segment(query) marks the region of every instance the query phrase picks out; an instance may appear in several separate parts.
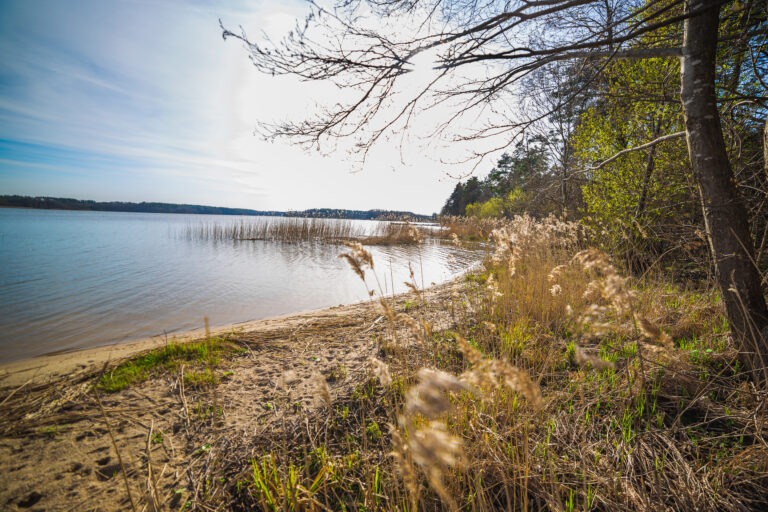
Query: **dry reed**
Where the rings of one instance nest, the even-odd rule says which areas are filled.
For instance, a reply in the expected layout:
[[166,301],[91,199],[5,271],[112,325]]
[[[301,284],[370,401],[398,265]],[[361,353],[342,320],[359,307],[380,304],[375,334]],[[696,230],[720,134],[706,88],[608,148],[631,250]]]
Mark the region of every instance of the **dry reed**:
[[198,241],[267,241],[293,243],[302,242],[321,242],[340,243],[346,241],[358,241],[368,245],[413,244],[421,240],[431,230],[421,229],[412,224],[380,221],[363,223],[350,220],[288,217],[289,218],[264,218],[242,219],[228,223],[212,222],[186,226],[180,235],[186,239]]

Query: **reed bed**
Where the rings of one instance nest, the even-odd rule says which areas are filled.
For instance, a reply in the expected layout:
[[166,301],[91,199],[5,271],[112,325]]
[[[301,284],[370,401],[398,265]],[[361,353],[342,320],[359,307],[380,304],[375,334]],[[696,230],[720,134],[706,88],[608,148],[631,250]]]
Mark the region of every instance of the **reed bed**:
[[309,242],[341,243],[351,241],[358,241],[368,245],[409,244],[419,242],[428,231],[409,223],[380,222],[364,224],[350,220],[310,218],[257,218],[253,219],[241,219],[237,222],[223,223],[218,222],[189,225],[183,231],[182,236],[190,240],[201,241],[225,241],[229,240],[246,241],[268,241],[292,243]]

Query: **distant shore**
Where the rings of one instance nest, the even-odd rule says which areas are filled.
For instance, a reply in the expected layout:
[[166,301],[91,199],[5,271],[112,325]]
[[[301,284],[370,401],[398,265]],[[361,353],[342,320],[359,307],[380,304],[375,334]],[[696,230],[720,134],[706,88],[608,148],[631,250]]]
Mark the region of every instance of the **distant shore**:
[[151,202],[142,202],[138,203],[117,201],[102,202],[69,198],[47,197],[37,197],[14,195],[0,195],[0,208],[21,208],[55,210],[92,211],[147,213],[188,214],[243,216],[304,217],[315,218],[428,222],[436,220],[436,216],[419,214],[407,211],[399,211],[378,209],[366,210],[357,210],[326,208],[318,208],[296,211],[260,210],[200,205]]

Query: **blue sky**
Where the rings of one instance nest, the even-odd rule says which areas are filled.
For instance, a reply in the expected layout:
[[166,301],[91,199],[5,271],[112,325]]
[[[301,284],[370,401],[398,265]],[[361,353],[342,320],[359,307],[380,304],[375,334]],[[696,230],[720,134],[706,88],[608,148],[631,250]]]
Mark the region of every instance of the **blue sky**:
[[303,1],[85,0],[66,2],[51,0],[3,0],[0,4],[0,194],[42,195],[101,200],[178,202],[262,209],[301,209],[317,207],[406,209],[424,213],[437,212],[455,185],[437,159],[421,153],[403,163],[396,148],[384,148],[363,171],[356,173],[343,154],[324,156],[304,152],[285,143],[267,143],[252,134],[257,123],[303,114],[314,101],[328,96],[329,90],[293,80],[260,75],[249,63],[245,50],[235,40],[222,41],[218,18],[231,28],[241,25],[251,34],[284,34],[307,9]]

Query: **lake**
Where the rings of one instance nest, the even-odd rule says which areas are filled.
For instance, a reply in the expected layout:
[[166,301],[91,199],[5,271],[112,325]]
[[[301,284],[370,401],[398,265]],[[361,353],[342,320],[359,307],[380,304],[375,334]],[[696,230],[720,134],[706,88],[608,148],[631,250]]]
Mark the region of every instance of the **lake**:
[[[198,239],[186,235],[200,224],[246,222],[252,217],[43,210],[5,208],[0,213],[0,362],[8,362],[53,352],[80,349],[184,332],[202,327],[207,316],[212,327],[222,327],[257,319],[366,300],[367,288],[338,255],[347,249],[341,245],[322,243],[297,243]],[[479,253],[432,241],[415,246],[371,246],[382,293],[404,292],[411,262],[419,286],[442,282],[457,276],[479,260]],[[366,228],[376,221],[354,221]],[[377,282],[369,278],[369,286],[378,290]],[[269,221],[283,222],[280,217]]]

